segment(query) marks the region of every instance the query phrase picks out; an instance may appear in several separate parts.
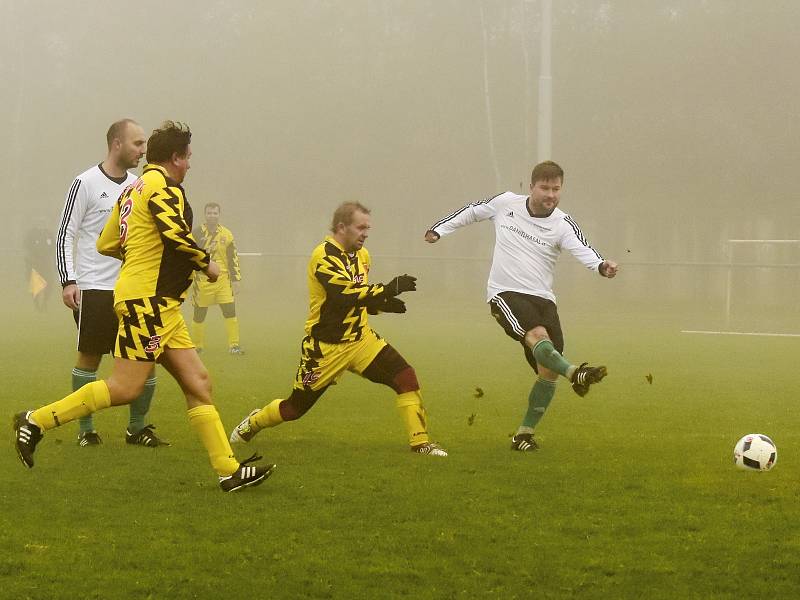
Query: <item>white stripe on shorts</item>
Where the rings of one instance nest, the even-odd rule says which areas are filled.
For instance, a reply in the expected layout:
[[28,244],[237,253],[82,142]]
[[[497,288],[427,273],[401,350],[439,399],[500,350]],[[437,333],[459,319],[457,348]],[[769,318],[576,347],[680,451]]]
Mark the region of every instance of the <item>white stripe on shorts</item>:
[[499,296],[495,296],[489,301],[495,304],[502,312],[508,322],[511,326],[514,332],[518,334],[523,339],[526,333],[526,332],[517,319],[503,298]]
[[76,350],[78,350],[80,345],[80,337],[82,317],[83,312],[82,309],[82,291],[80,299],[78,306],[78,317],[77,330],[78,330],[76,342]]

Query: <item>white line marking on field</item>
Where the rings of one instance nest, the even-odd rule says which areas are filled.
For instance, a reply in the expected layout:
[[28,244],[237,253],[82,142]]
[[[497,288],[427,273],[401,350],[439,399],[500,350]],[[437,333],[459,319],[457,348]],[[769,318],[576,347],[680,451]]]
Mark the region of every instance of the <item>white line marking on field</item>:
[[775,337],[800,337],[800,334],[780,333],[743,332],[725,331],[713,331],[691,330],[682,330],[681,333],[694,334],[719,335],[731,335],[752,336]]

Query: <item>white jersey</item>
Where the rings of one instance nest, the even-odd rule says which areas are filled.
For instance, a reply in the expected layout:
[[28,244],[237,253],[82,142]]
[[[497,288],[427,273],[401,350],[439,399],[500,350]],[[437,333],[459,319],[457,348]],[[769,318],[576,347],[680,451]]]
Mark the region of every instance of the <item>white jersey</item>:
[[555,302],[556,298],[552,289],[555,264],[562,250],[567,249],[588,268],[597,271],[603,260],[602,256],[591,247],[577,224],[568,214],[557,208],[547,217],[534,217],[528,210],[528,197],[510,192],[505,192],[489,199],[467,205],[433,225],[430,229],[443,237],[466,225],[489,219],[494,222],[496,236],[491,269],[487,286],[487,302],[502,291],[511,291],[537,296]]
[[[125,177],[113,178],[105,173],[99,164],[82,173],[74,180],[67,194],[56,241],[56,259],[61,285],[73,282],[82,290],[90,289],[113,290],[122,264],[119,260],[99,254],[96,248],[96,242],[112,210],[113,205],[127,185],[136,180],[137,176],[127,172]],[[77,256],[73,256],[74,248]]]

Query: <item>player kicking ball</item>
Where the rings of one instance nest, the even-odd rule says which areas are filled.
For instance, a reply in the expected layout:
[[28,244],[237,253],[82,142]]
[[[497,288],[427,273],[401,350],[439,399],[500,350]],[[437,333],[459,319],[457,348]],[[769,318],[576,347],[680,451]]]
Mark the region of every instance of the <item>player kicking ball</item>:
[[313,251],[308,268],[310,310],[305,329],[307,334],[302,343],[300,363],[291,394],[285,399],[274,400],[261,409],[254,410],[234,429],[230,437],[230,442],[249,442],[260,430],[302,417],[328,389],[347,371],[352,371],[371,381],[388,386],[396,393],[396,404],[407,430],[411,450],[419,454],[444,457],[448,454],[440,445],[430,440],[427,428],[427,419],[415,371],[396,350],[377,334],[368,324],[368,314],[406,312],[405,303],[396,296],[416,289],[416,278],[408,275],[397,276],[387,284],[368,284],[368,275],[371,265],[370,255],[364,246],[371,226],[370,211],[359,203],[349,202],[341,205],[334,213],[331,229],[332,233]]
[[568,378],[578,396],[585,396],[592,385],[600,382],[608,374],[605,366],[572,365],[563,355],[564,341],[552,288],[555,264],[562,250],[567,249],[589,269],[606,278],[613,278],[619,269],[617,263],[604,259],[588,242],[572,217],[558,208],[564,177],[562,168],[551,160],[535,165],[532,174],[529,197],[508,192],[463,207],[435,223],[425,234],[425,241],[432,243],[462,227],[484,220],[492,220],[495,228],[495,245],[488,283],[487,301],[492,315],[508,335],[522,344],[526,359],[538,376],[528,396],[528,407],[521,424],[512,439],[511,450],[527,452],[538,449],[533,432],[554,397],[558,375]]

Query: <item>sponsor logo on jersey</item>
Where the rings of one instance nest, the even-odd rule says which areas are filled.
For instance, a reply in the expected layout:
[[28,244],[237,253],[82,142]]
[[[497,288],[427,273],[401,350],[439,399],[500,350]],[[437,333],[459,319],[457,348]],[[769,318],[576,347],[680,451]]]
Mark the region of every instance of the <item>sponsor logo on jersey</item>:
[[526,232],[513,225],[501,225],[501,228],[505,229],[539,245],[544,246],[548,246],[548,244],[537,237]]
[[160,346],[161,336],[157,335],[152,335],[149,339],[148,345],[144,348],[145,352],[152,353],[156,351]]
[[104,191],[103,191],[100,196],[100,199],[108,198],[109,197],[107,193]]
[[311,385],[319,379],[321,375],[319,372],[311,371],[312,372],[305,373],[302,378],[302,385]]
[[514,215],[513,211],[509,211],[506,215],[508,217],[512,217],[512,219]]

